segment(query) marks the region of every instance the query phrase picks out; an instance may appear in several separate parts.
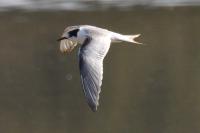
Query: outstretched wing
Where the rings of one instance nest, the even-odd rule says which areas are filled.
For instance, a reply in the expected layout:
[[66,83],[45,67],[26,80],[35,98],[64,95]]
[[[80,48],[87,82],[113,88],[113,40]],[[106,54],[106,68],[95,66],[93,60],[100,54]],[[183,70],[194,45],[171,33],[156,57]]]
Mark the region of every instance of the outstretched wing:
[[79,64],[81,79],[84,93],[88,103],[93,112],[94,111],[98,110],[97,109],[99,98],[99,94],[101,90],[102,81],[103,77],[103,60],[107,53],[110,47],[110,42],[111,42],[110,38],[103,37],[99,36],[99,37],[92,38],[90,37],[86,38],[79,50]]

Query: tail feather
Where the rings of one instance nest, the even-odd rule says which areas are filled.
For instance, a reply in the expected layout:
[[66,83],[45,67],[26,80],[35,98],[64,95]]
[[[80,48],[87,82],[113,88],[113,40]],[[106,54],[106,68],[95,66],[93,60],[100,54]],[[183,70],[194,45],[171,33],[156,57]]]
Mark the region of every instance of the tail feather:
[[125,35],[128,39],[128,41],[136,44],[143,44],[141,43],[136,41],[135,39],[141,35],[142,34],[136,34],[134,35]]
[[135,39],[141,35],[142,34],[128,35],[123,35],[118,33],[112,32],[112,38],[111,36],[112,42],[119,42],[124,41],[133,43],[138,44],[143,44],[141,43],[136,41]]

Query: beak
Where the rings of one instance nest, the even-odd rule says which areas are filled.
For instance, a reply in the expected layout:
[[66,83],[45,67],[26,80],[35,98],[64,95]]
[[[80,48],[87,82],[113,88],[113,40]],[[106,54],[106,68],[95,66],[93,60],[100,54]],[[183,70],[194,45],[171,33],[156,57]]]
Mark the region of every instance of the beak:
[[58,41],[62,41],[60,40],[69,39],[66,37],[62,37],[58,39],[56,40]]

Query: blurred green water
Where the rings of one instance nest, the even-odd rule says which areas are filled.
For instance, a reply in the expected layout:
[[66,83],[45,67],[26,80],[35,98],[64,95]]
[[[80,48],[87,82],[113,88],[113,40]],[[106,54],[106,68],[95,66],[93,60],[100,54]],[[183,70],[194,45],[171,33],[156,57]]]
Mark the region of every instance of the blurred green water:
[[[113,10],[105,11],[81,12],[22,12],[18,11],[4,12],[0,12],[0,33],[1,39],[0,52],[0,131],[4,133],[58,133],[76,133],[80,132],[85,133],[148,133],[177,133],[200,132],[200,67],[199,37],[200,33],[200,7],[182,7],[180,8],[165,8],[150,9],[137,8],[130,11],[117,11]],[[143,33],[139,41],[145,43],[145,46],[138,46],[127,43],[113,44],[104,62],[104,76],[99,108],[97,113],[91,112],[86,103],[81,88],[77,58],[77,47],[70,55],[63,55],[59,53],[57,39],[61,34],[67,25],[88,24],[106,28],[121,33],[128,34]]]

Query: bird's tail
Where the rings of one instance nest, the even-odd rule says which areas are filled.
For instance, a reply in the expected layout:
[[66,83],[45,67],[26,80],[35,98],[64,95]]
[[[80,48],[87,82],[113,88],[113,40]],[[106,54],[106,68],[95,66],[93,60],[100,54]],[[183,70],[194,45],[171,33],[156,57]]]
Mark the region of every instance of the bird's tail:
[[112,37],[112,41],[115,42],[119,42],[124,41],[133,43],[138,44],[143,44],[141,43],[136,41],[135,39],[141,35],[142,34],[128,35],[123,35],[116,33],[111,34],[114,35]]
[[141,43],[136,41],[135,39],[139,37],[141,34],[137,34],[133,35],[124,35],[126,39],[124,40],[130,42],[137,44],[143,44]]

